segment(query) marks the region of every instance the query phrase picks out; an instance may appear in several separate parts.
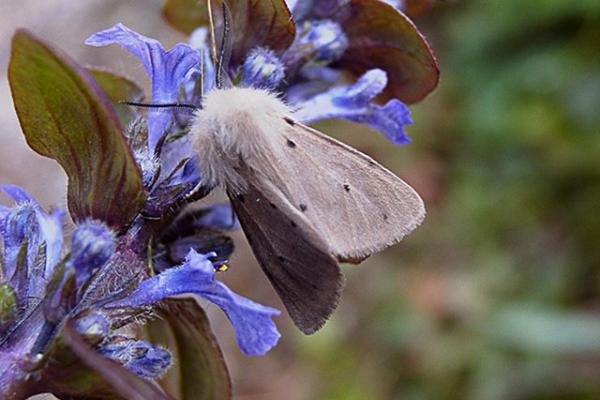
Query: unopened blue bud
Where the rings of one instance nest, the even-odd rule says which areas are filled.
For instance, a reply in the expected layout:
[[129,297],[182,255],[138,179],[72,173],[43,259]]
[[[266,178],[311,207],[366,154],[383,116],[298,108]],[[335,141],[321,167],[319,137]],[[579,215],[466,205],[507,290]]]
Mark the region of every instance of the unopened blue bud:
[[143,183],[147,188],[151,185],[155,178],[155,177],[159,170],[160,162],[153,154],[149,149],[145,148],[135,152],[134,156],[138,164],[142,174]]
[[28,203],[24,203],[10,210],[6,217],[5,224],[4,223],[5,231],[4,238],[6,247],[16,245],[20,245],[25,238],[37,231],[36,211],[34,205]]
[[75,328],[84,338],[87,342],[93,345],[99,343],[109,334],[110,328],[110,324],[106,316],[100,312],[95,311],[82,316],[75,321]]
[[336,22],[329,20],[319,20],[317,21],[306,21],[301,28],[302,31],[298,40],[299,44],[311,46],[314,52],[314,61],[325,62],[329,62],[334,61],[340,57],[344,53],[348,46],[348,40],[340,25]]
[[100,353],[118,362],[133,372],[140,376],[147,378],[156,378],[160,376],[170,367],[172,358],[170,352],[160,346],[156,346],[144,341],[139,341],[127,339],[118,342],[105,345],[97,349]]
[[72,255],[71,262],[76,271],[77,279],[77,286],[81,288],[81,284],[87,280],[95,270],[105,264],[114,253],[115,245],[114,233],[106,226],[103,223],[95,221],[87,221],[77,226],[73,232],[72,241]]
[[284,66],[277,56],[269,49],[259,47],[252,49],[244,61],[242,72],[242,82],[243,86],[267,89],[275,89],[283,79],[285,75],[285,70]]
[[20,275],[20,278],[13,276],[17,267],[17,259],[22,245],[26,238],[28,245],[27,244],[26,264],[30,263],[37,253],[37,247],[39,243],[40,227],[37,220],[36,209],[34,205],[29,202],[25,202],[11,209],[6,215],[2,225],[2,234],[4,241],[4,256],[3,263],[0,267],[3,267],[2,273],[6,279],[12,279],[16,278],[21,286],[27,286],[26,278],[26,274]]

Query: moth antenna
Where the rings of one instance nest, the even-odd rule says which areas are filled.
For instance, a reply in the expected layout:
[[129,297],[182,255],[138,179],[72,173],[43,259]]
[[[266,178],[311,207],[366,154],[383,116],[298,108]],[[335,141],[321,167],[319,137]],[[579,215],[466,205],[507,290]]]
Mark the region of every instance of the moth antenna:
[[204,56],[205,58],[205,52],[201,50],[200,55],[200,99],[204,99],[204,78],[205,70],[204,65],[205,61]]
[[207,2],[209,22],[211,37],[211,55],[213,60],[216,61],[217,59],[217,54],[216,35],[216,31],[213,14],[212,7],[212,0],[208,0]]
[[125,101],[121,101],[118,103],[132,106],[146,108],[183,108],[197,110],[202,108],[191,104],[181,103],[147,103],[137,102]]
[[229,54],[231,50],[229,41],[230,27],[230,20],[229,11],[224,1],[222,4],[223,22],[223,34],[222,34],[218,57],[216,65],[216,84],[218,89],[222,89],[224,81],[224,65],[228,62]]

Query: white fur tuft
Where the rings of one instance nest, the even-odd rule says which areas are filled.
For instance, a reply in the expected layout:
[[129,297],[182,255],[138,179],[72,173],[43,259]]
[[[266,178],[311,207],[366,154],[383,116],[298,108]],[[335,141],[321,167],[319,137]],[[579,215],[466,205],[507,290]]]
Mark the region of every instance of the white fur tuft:
[[261,150],[273,143],[285,128],[284,117],[291,114],[289,108],[273,94],[265,90],[235,87],[228,89],[210,91],[203,100],[202,109],[197,111],[190,130],[193,148],[197,155],[202,175],[201,184],[208,186],[221,186],[233,193],[243,193],[248,185],[236,171],[242,162],[251,167],[257,164],[263,157]]

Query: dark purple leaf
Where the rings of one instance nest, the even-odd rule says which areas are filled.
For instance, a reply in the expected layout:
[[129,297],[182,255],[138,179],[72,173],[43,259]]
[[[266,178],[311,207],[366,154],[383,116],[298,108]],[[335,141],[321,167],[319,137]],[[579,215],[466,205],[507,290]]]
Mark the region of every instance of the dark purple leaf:
[[18,30],[13,38],[8,75],[16,111],[28,144],[39,154],[52,158],[59,162],[69,178],[68,202],[72,217],[77,221],[92,218],[102,220],[118,230],[129,223],[144,203],[146,196],[140,173],[124,137],[116,114],[107,97],[91,75],[63,52],[47,44],[26,30]]
[[[291,44],[295,37],[295,26],[290,12],[284,0],[210,0],[215,20],[217,36],[221,34],[223,29],[221,8],[224,1],[231,14],[231,31],[230,29],[232,48],[231,60],[235,66],[240,64],[249,50],[257,46],[269,47],[273,50],[284,50]],[[179,30],[187,34],[191,33],[197,27],[209,25],[208,6],[207,0],[167,0],[163,7],[163,15],[168,22]]]
[[64,327],[64,340],[69,347],[81,360],[86,365],[102,377],[106,382],[109,385],[124,398],[130,400],[169,400],[171,398],[163,392],[157,386],[128,370],[116,362],[109,359],[99,354],[87,344],[74,327],[72,322],[68,321]]
[[336,12],[336,18],[340,21],[349,40],[349,47],[337,65],[360,75],[371,68],[381,68],[387,72],[389,82],[386,90],[387,98],[397,98],[406,103],[419,102],[437,86],[439,75],[438,65],[427,42],[414,25],[406,16],[392,6],[379,0],[351,0]]
[[147,324],[147,331],[152,341],[163,344],[173,351],[176,362],[162,382],[166,386],[182,400],[226,400],[232,397],[230,378],[222,353],[210,328],[208,320],[202,308],[192,299],[169,299],[164,302],[165,307],[159,312],[160,318]]

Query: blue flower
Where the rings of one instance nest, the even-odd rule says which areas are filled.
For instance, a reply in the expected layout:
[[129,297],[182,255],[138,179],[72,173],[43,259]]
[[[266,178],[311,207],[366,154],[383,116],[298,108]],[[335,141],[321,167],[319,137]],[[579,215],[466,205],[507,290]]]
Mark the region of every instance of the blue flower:
[[284,61],[287,65],[294,65],[298,63],[316,62],[327,63],[337,60],[346,50],[348,46],[348,40],[341,26],[335,21],[325,19],[323,20],[312,20],[306,21],[299,26],[297,36],[295,40],[283,57]]
[[243,86],[266,89],[275,89],[281,82],[285,75],[285,68],[283,64],[275,55],[271,50],[259,47],[254,49],[247,55],[242,68],[242,78],[241,82]]
[[[199,48],[199,42],[205,40],[206,30],[197,30],[194,47],[186,44],[178,44],[167,52],[158,41],[137,33],[121,24],[117,24],[113,27],[92,35],[86,40],[86,44],[94,46],[104,46],[112,44],[119,44],[141,60],[152,83],[152,103],[158,104],[184,102],[199,105],[201,93],[214,87],[214,71],[207,48]],[[142,172],[143,180],[150,193],[144,212],[146,216],[157,218],[187,196],[196,186],[200,179],[200,172],[196,167],[189,137],[184,135],[172,140],[170,135],[182,130],[184,125],[190,122],[192,114],[186,110],[182,115],[180,109],[149,109],[146,122],[148,131],[148,148],[135,148],[134,155]],[[179,98],[183,92],[184,98]]]
[[88,221],[78,225],[73,232],[71,243],[71,247],[72,251],[70,263],[76,272],[76,282],[78,287],[82,286],[84,282],[88,280],[94,272],[105,264],[113,254],[115,250],[115,235],[107,226],[100,222],[94,221]]
[[[63,235],[62,231],[65,214],[63,211],[56,209],[47,214],[33,198],[19,187],[12,185],[5,185],[1,188],[16,202],[15,208],[4,208],[2,214],[0,225],[4,247],[4,276],[12,281],[14,286],[27,291],[19,294],[35,297],[39,297],[45,283],[51,276],[60,259],[63,241]],[[33,270],[20,277],[17,273],[17,259],[26,238],[27,246],[25,262],[29,268],[39,267],[33,274]],[[35,260],[41,255],[44,261],[42,267]],[[21,280],[29,277],[27,283]],[[40,255],[40,249],[44,253]]]
[[[156,103],[171,103],[176,102],[180,86],[186,77],[199,68],[200,64],[200,53],[186,44],[178,44],[167,52],[158,41],[139,34],[120,24],[90,36],[84,43],[93,46],[104,46],[112,44],[119,44],[141,60],[151,80],[152,86],[152,101]],[[165,134],[173,119],[172,112],[161,110],[148,110],[148,145],[151,150],[155,149],[159,141]]]
[[[287,5],[292,11],[298,26],[298,33],[296,39],[283,55],[282,59],[288,71],[286,79],[291,84],[285,91],[287,102],[297,111],[296,118],[306,123],[314,122],[322,119],[339,118],[367,125],[373,130],[378,131],[395,144],[405,144],[410,142],[404,129],[405,125],[412,123],[408,107],[398,99],[392,99],[383,105],[376,104],[375,97],[383,92],[387,84],[387,76],[383,70],[375,69],[365,72],[353,85],[335,86],[342,74],[334,62],[342,58],[350,43],[339,21],[343,20],[345,14],[339,10],[347,2],[340,0],[319,0],[297,1],[287,0]],[[385,1],[396,8],[403,6],[403,1]]]
[[172,362],[172,357],[170,352],[166,349],[160,346],[153,345],[145,341],[130,339],[119,340],[100,346],[97,350],[99,353],[118,362],[133,372],[143,377],[152,379],[157,378],[164,374],[170,366]]
[[373,99],[384,90],[387,82],[386,73],[382,70],[374,69],[367,72],[359,78],[357,82],[352,85],[334,87],[324,92],[306,100],[302,100],[292,105],[296,109],[295,116],[301,121],[308,123],[331,118],[341,118],[368,125],[373,129],[381,132],[391,141],[398,144],[403,144],[411,142],[404,130],[404,126],[412,123],[408,107],[397,99],[392,99],[382,106],[372,103]]
[[201,255],[191,249],[185,261],[181,266],[168,269],[156,276],[142,282],[136,290],[127,297],[109,305],[111,307],[138,307],[152,304],[169,297],[187,293],[192,293],[200,296],[214,303],[223,310],[233,325],[238,343],[242,351],[248,355],[262,355],[269,351],[277,342],[280,336],[271,317],[281,315],[278,310],[258,304],[234,293],[222,283],[215,280],[215,268],[209,258],[216,254]]
[[[145,252],[139,255],[131,247],[136,236],[145,233],[138,227],[133,227],[127,234],[117,235],[102,222],[90,220],[76,225],[71,236],[70,249],[63,249],[63,212],[57,210],[47,214],[32,197],[16,186],[8,185],[3,188],[17,202],[14,207],[0,207],[0,231],[2,235],[3,260],[0,279],[0,361],[16,365],[14,360],[21,359],[24,370],[49,358],[56,358],[57,347],[51,346],[65,320],[72,319],[76,330],[97,352],[116,361],[142,377],[153,378],[161,376],[171,364],[171,356],[168,350],[134,338],[115,334],[111,329],[135,321],[141,313],[147,313],[151,306],[168,297],[183,294],[197,294],[220,306],[232,322],[242,351],[249,355],[263,354],[275,345],[280,336],[271,317],[280,314],[277,310],[260,305],[236,294],[214,278],[215,271],[222,263],[209,261],[217,255],[213,252],[204,257],[191,250],[183,265],[172,268],[167,267],[162,273],[149,278]],[[186,221],[190,230],[197,232],[234,228],[237,224],[228,205],[217,205],[205,210],[195,211],[196,217]],[[12,384],[27,375],[0,371],[0,383]],[[63,371],[57,370],[51,373],[57,379]],[[48,368],[60,368],[60,364],[50,364]]]

